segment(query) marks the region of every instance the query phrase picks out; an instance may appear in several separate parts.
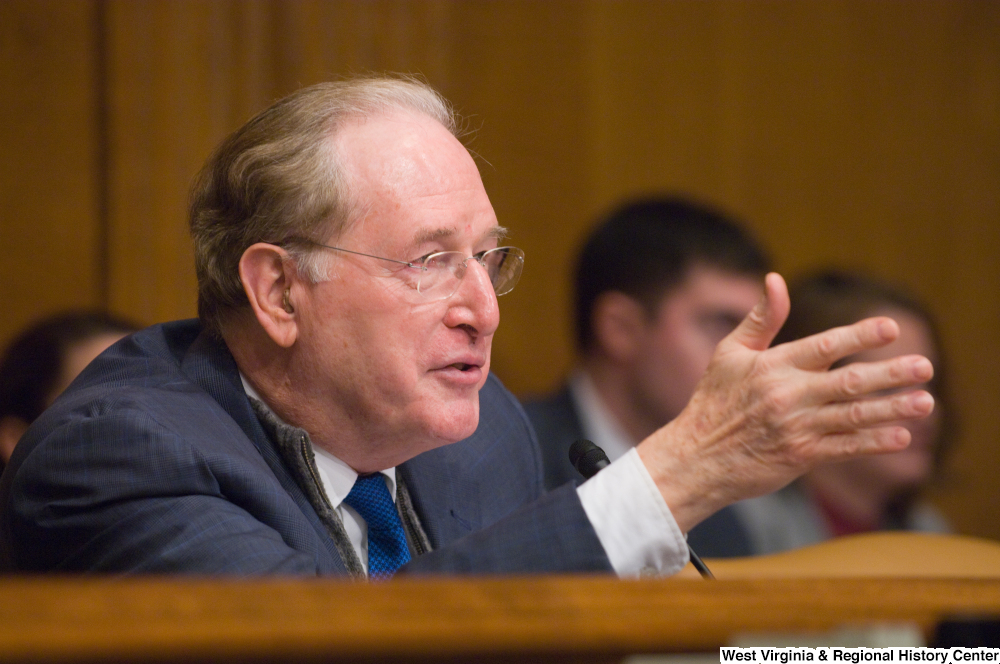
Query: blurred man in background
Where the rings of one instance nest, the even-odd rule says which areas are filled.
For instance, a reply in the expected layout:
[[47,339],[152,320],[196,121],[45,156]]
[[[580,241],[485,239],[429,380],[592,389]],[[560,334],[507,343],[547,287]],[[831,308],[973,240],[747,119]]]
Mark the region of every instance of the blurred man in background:
[[[625,202],[605,217],[590,233],[579,255],[575,275],[575,329],[580,362],[564,387],[550,397],[526,403],[525,408],[537,432],[543,453],[547,487],[552,489],[571,480],[583,479],[570,462],[567,452],[574,441],[582,438],[594,441],[614,461],[680,413],[687,404],[721,340],[735,328],[761,297],[763,279],[770,266],[766,253],[740,222],[709,206],[679,197],[652,197]],[[749,541],[727,507],[692,530],[688,540],[699,555],[749,555]]]

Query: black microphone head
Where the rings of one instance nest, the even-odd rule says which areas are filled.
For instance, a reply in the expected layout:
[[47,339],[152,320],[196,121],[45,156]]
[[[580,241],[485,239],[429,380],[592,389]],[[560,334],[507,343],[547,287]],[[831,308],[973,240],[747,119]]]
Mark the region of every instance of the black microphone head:
[[569,458],[571,463],[584,478],[588,479],[605,467],[611,464],[604,450],[589,440],[581,439],[573,443],[569,450]]

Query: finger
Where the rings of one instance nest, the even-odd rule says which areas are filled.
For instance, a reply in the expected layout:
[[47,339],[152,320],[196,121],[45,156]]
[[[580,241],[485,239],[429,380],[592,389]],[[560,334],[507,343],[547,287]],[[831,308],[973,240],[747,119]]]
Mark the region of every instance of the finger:
[[849,400],[879,392],[915,386],[929,381],[933,376],[933,366],[927,358],[917,355],[909,355],[871,363],[852,363],[829,372],[826,376],[830,387],[829,400]]
[[911,434],[907,429],[901,426],[883,426],[883,427],[864,429],[847,433],[832,434],[825,437],[821,444],[823,448],[821,453],[815,456],[814,461],[825,462],[843,460],[862,455],[881,454],[901,451],[907,447],[911,440]]
[[728,338],[753,350],[763,351],[769,346],[787,318],[790,307],[787,286],[783,278],[778,273],[769,273],[765,278],[765,287],[763,297]]
[[899,336],[899,328],[895,321],[886,317],[878,317],[864,320],[852,325],[834,328],[823,332],[778,346],[785,357],[792,365],[801,369],[814,371],[825,370],[838,360],[863,350],[878,348],[894,341]]
[[817,412],[815,426],[821,431],[832,433],[852,433],[860,430],[881,427],[900,421],[921,418],[930,414],[934,407],[934,399],[928,392],[921,390],[868,399],[834,403],[824,406]]
[[849,364],[826,373],[814,374],[814,380],[809,399],[812,403],[823,403],[853,400],[903,388],[913,387],[928,382],[933,376],[933,366],[927,358],[917,355],[909,355],[882,361],[867,363],[859,362]]

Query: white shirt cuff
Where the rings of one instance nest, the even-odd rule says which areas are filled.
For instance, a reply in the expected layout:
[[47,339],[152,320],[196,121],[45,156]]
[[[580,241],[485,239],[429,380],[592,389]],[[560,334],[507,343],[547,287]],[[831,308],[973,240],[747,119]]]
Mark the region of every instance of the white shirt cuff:
[[585,511],[616,573],[622,578],[654,575],[671,575],[681,570],[689,561],[687,543],[666,503],[640,458],[634,447],[623,456],[582,484],[577,490]]

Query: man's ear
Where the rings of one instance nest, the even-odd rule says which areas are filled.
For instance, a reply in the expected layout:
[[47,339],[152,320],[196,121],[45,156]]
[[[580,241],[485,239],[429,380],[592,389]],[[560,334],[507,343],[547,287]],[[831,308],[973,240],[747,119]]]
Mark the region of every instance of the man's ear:
[[243,254],[239,263],[239,275],[255,317],[265,332],[275,343],[284,348],[292,347],[297,337],[298,327],[294,302],[300,292],[298,288],[295,267],[289,260],[286,250],[272,244],[258,243],[249,247]]
[[616,362],[628,362],[634,359],[637,353],[641,352],[646,325],[646,313],[641,303],[626,294],[616,291],[606,291],[596,298],[592,312],[592,325],[597,345],[601,352]]

